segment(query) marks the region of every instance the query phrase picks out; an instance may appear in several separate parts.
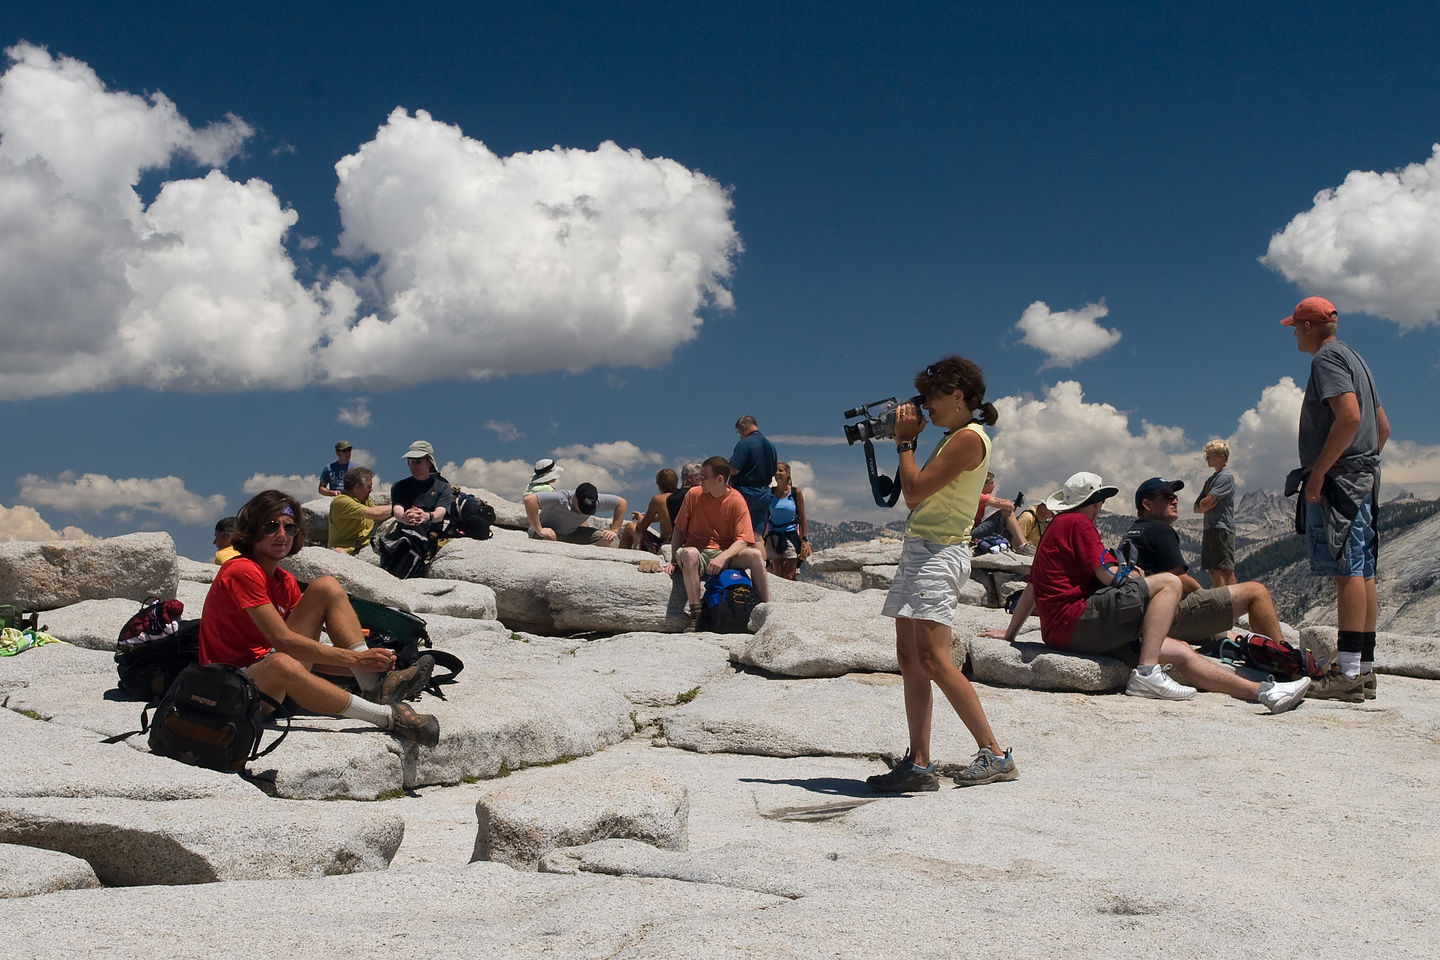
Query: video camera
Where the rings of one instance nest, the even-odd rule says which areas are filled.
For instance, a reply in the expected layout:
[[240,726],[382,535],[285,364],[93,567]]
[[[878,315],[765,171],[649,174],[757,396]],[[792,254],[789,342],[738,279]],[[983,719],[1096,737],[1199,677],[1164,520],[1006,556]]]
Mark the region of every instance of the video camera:
[[856,442],[863,442],[866,456],[867,470],[875,503],[883,507],[893,507],[901,495],[901,486],[899,481],[878,473],[872,440],[893,438],[895,434],[896,417],[899,407],[905,403],[912,403],[918,407],[924,403],[924,397],[918,395],[902,401],[892,397],[876,401],[845,411],[845,419],[861,418],[859,423],[848,423],[844,425],[844,433],[848,444],[853,446]]
[[917,395],[902,402],[893,397],[868,403],[846,411],[843,415],[846,419],[863,418],[859,423],[843,425],[848,444],[875,439],[885,439],[894,437],[894,430],[898,408],[904,403],[912,403],[919,407],[924,403],[924,397]]

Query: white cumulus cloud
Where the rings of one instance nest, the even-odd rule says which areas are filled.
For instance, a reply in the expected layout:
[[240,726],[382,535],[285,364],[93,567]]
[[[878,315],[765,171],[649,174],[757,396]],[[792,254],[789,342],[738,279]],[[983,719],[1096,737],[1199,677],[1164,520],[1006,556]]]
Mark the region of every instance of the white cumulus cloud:
[[849,518],[843,511],[844,501],[841,497],[828,495],[816,486],[815,472],[811,464],[798,460],[790,460],[792,485],[800,489],[805,506],[807,519],[837,521]]
[[359,428],[363,428],[370,425],[372,418],[372,413],[368,405],[368,397],[357,397],[350,405],[340,407],[337,413],[338,422]]
[[513,422],[491,419],[484,422],[483,427],[487,430],[494,432],[501,441],[512,441],[525,436]]
[[[198,178],[169,180],[147,207],[135,189],[143,173],[167,170],[178,158],[213,167],[227,162],[251,134],[250,126],[233,116],[204,128],[192,127],[162,93],[141,96],[106,89],[89,66],[27,43],[6,50],[12,66],[0,77],[0,259],[0,332],[7,344],[0,365],[13,394],[42,395],[128,386],[197,390],[299,385],[315,376],[314,346],[324,330],[348,317],[356,297],[340,283],[315,292],[298,282],[282,240],[297,218],[263,181],[234,182],[215,169]],[[280,341],[294,348],[276,352]]]
[[38,541],[66,540],[79,541],[97,539],[77,526],[68,525],[57,531],[32,507],[21,505],[8,508],[0,504],[0,542],[19,541],[33,542]]
[[397,108],[371,141],[337,163],[337,197],[343,225],[339,252],[352,258],[376,257],[361,284],[384,308],[338,332],[322,354],[332,380],[362,377],[407,383],[417,377],[477,378],[547,370],[580,371],[604,364],[655,366],[696,335],[701,308],[733,305],[727,284],[742,244],[729,215],[732,201],[720,184],[673,161],[604,143],[594,150],[560,148],[501,157],[454,126]]
[[107,510],[118,510],[123,518],[140,511],[171,517],[186,523],[210,523],[226,514],[226,498],[222,495],[204,496],[188,491],[180,478],[172,476],[153,478],[112,478],[100,474],[88,473],[78,476],[67,470],[51,481],[32,474],[26,474],[17,479],[20,489],[17,501],[23,504],[48,507],[65,511],[97,514]]
[[1086,401],[1081,383],[1063,380],[1048,388],[1043,398],[1006,396],[994,401],[1000,419],[993,431],[991,469],[996,475],[1000,492],[1008,497],[1022,488],[1031,502],[1051,493],[1076,471],[1098,472],[1107,483],[1118,486],[1122,494],[1108,504],[1108,508],[1128,513],[1131,493],[1146,478],[1157,475],[1185,477],[1196,473],[1194,455],[1181,428],[1150,423],[1142,419],[1133,427],[1131,415],[1107,403]]
[[1234,432],[1226,439],[1231,451],[1228,464],[1238,484],[1254,489],[1264,489],[1276,492],[1283,490],[1285,475],[1298,464],[1298,430],[1299,414],[1304,391],[1288,376],[1264,388],[1256,405],[1241,414]]
[[643,450],[630,441],[615,441],[588,445],[578,444],[559,447],[551,455],[569,468],[570,461],[619,473],[639,470],[645,467],[664,463],[665,459],[656,452]]
[[1096,321],[1108,315],[1109,309],[1102,300],[1073,310],[1053,312],[1044,301],[1035,301],[1026,308],[1015,327],[1022,335],[1023,342],[1045,354],[1047,358],[1045,366],[1071,366],[1078,362],[1098,355],[1116,344],[1122,338],[1119,331],[1103,327]]
[[1435,144],[1430,158],[1395,171],[1351,171],[1339,186],[1319,191],[1311,208],[1296,215],[1281,232],[1273,235],[1261,263],[1276,271],[1306,293],[1327,296],[1342,313],[1353,310],[1391,319],[1403,328],[1413,329],[1437,322],[1440,317],[1440,144]]
[[303,502],[320,497],[319,490],[318,472],[315,476],[297,475],[280,475],[257,473],[251,475],[242,485],[242,493],[253,496],[264,491],[274,489],[290,495]]

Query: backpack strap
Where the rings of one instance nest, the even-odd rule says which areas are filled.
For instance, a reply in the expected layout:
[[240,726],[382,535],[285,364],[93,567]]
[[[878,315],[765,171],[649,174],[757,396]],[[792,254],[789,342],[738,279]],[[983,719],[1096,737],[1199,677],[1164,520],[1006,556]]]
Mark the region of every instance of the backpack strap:
[[446,668],[448,673],[437,676],[432,672],[431,678],[424,690],[442,700],[447,700],[441,686],[457,683],[456,678],[464,668],[463,661],[457,656],[448,652],[431,648],[424,651],[421,656],[432,656],[435,666]]

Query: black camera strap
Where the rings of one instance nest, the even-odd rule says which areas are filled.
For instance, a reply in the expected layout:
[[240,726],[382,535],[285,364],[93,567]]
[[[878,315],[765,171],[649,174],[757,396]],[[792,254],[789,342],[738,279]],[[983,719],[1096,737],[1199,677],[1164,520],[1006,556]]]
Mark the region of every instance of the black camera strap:
[[872,440],[866,439],[863,443],[869,480],[874,500],[878,507],[894,507],[901,494],[901,485],[899,481],[880,474],[878,470]]

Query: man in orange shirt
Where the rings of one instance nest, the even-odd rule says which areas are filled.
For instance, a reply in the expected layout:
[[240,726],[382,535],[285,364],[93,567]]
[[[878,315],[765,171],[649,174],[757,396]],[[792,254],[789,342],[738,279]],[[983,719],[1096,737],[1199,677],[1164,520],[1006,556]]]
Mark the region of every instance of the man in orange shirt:
[[681,572],[687,596],[689,619],[688,633],[697,630],[701,606],[701,575],[712,576],[727,568],[743,569],[748,573],[761,603],[769,601],[763,554],[755,547],[755,538],[746,499],[729,485],[731,465],[724,457],[713,456],[701,464],[701,483],[687,491],[675,521],[672,536],[674,562],[667,565],[664,572],[673,575],[677,567]]

